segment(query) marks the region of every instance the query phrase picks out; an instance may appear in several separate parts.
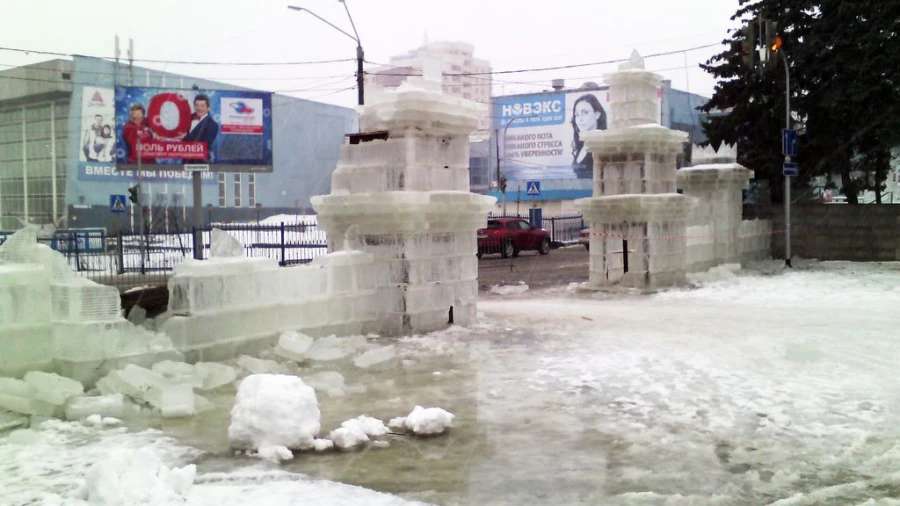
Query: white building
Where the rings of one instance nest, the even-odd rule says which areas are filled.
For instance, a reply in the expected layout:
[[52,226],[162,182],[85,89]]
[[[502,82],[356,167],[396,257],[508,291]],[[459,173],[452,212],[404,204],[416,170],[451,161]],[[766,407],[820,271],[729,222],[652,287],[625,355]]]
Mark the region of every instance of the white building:
[[[371,73],[372,85],[383,88],[394,88],[405,82],[409,75],[421,75],[426,59],[439,61],[442,74],[442,85],[444,93],[489,105],[491,96],[491,67],[489,62],[474,57],[474,45],[462,42],[438,41],[424,44],[420,47],[404,54],[391,57],[387,68]],[[490,129],[490,121],[486,114],[477,127],[480,131]]]

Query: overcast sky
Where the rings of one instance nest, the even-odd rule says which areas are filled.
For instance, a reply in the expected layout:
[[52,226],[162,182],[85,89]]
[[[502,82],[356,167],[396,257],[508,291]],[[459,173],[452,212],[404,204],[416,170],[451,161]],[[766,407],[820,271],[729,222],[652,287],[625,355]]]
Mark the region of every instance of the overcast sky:
[[[460,40],[474,44],[476,57],[490,61],[495,71],[587,63],[627,58],[633,48],[646,55],[720,43],[737,23],[729,20],[739,0],[559,0],[539,2],[534,0],[347,0],[369,62],[386,63],[390,57],[420,46],[427,34],[428,40]],[[355,58],[355,42],[306,13],[287,10],[288,3],[305,7],[352,33],[345,11],[338,0],[82,0],[2,0],[3,29],[0,33],[0,46],[96,56],[113,56],[116,33],[127,47],[127,38],[134,38],[135,58],[201,61],[301,61]],[[355,61],[328,64],[256,67],[140,64],[142,65],[347,106],[356,104],[356,90],[337,91],[354,85]],[[716,82],[696,66],[721,50],[717,47],[646,59],[647,67],[672,80],[674,87],[709,96]],[[563,78],[573,87],[587,80],[603,83],[602,75],[615,69],[615,65],[605,64],[572,69],[497,75],[493,94],[547,90],[552,78]],[[44,60],[50,57],[0,51],[0,69]]]

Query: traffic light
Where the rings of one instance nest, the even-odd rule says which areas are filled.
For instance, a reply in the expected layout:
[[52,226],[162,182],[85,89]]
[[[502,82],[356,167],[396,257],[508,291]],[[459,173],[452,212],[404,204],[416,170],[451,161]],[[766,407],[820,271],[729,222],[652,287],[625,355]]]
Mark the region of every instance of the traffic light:
[[756,59],[756,33],[752,23],[745,26],[741,29],[742,33],[741,44],[741,54],[743,63],[748,69],[752,69],[755,67]]
[[771,66],[777,66],[777,53],[780,49],[782,45],[782,40],[780,36],[778,36],[778,23],[774,21],[764,21],[765,35],[765,45],[767,53],[767,63]]
[[505,193],[506,192],[507,184],[507,179],[505,176],[501,176],[499,182],[499,189],[501,193]]
[[136,185],[128,189],[129,195],[129,199],[134,205],[139,205],[139,198],[140,186]]

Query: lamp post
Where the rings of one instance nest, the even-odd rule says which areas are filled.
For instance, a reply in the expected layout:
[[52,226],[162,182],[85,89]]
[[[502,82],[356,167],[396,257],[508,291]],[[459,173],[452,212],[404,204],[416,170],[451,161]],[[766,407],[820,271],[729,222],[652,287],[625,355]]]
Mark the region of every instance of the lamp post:
[[348,7],[345,0],[337,0],[344,5],[344,7],[348,15],[354,34],[352,35],[330,22],[306,8],[288,5],[288,9],[306,12],[352,39],[357,43],[356,53],[357,67],[357,78],[358,100],[358,105],[364,105],[364,73],[363,69],[364,55],[363,49],[354,23]]

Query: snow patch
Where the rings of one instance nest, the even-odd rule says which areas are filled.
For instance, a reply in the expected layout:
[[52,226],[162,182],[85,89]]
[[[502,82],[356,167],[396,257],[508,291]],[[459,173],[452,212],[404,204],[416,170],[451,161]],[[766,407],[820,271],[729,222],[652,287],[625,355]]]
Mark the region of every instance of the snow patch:
[[406,417],[405,422],[406,428],[417,435],[435,435],[443,433],[451,427],[455,415],[441,408],[434,407],[430,408],[423,408],[417,405],[410,414]]
[[157,454],[151,448],[143,448],[136,450],[122,450],[114,451],[91,467],[85,476],[85,484],[80,495],[92,505],[107,505],[111,506],[132,505],[155,505],[186,502],[196,474],[196,467],[192,465],[171,469],[164,465]]
[[508,295],[526,293],[529,289],[529,285],[525,284],[524,282],[520,282],[520,284],[514,285],[492,285],[490,288],[490,292],[494,294],[501,295]]

